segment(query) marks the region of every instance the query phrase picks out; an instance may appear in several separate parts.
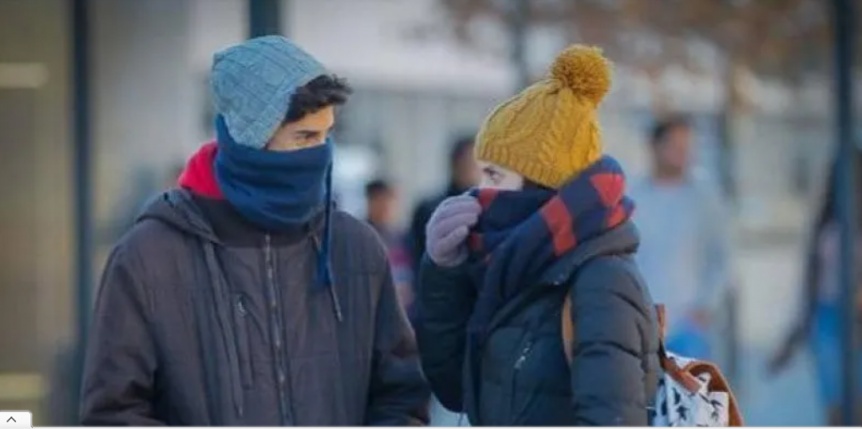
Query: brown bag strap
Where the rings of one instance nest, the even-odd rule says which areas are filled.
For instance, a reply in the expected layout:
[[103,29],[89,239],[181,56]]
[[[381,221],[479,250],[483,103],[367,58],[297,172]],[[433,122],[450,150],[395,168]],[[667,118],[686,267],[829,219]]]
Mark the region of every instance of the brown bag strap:
[[665,349],[666,323],[666,313],[665,306],[661,304],[656,304],[655,309],[657,318],[659,341],[659,358],[662,369],[673,379],[691,393],[697,392],[700,386],[700,382],[688,371],[682,368],[672,359],[668,357]]
[[561,313],[561,328],[563,342],[563,346],[567,361],[570,365],[572,363],[574,355],[574,328],[571,315],[572,300],[570,295],[566,293],[566,296]]
[[664,304],[655,304],[655,309],[657,317],[657,322],[659,330],[659,338],[660,344],[662,349],[664,349],[664,345],[667,327],[666,326],[666,312]]
[[745,425],[735,397],[726,379],[717,366],[712,363],[703,361],[695,361],[685,367],[681,367],[666,355],[665,342],[667,331],[665,306],[658,303],[655,307],[659,329],[659,344],[660,362],[662,369],[678,383],[691,392],[696,392],[701,385],[695,374],[706,372],[710,374],[710,383],[709,390],[725,392],[729,395],[729,426],[736,427]]
[[683,368],[684,372],[691,375],[706,373],[710,374],[710,380],[708,390],[716,392],[724,392],[728,393],[729,403],[728,411],[729,415],[729,426],[734,427],[744,426],[744,421],[738,405],[737,399],[733,393],[727,380],[716,365],[710,362],[702,361],[695,361]]

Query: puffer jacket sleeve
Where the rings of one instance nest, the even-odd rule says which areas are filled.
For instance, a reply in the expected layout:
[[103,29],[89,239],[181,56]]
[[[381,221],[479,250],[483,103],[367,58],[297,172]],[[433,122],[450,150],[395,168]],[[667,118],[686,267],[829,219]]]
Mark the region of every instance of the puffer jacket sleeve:
[[463,395],[462,382],[466,343],[466,328],[476,297],[474,288],[470,286],[465,267],[445,268],[436,265],[426,256],[421,263],[419,279],[419,288],[417,338],[424,371],[434,393],[443,406],[453,412],[463,412]]
[[647,370],[644,366],[645,355],[652,352],[648,335],[657,336],[652,317],[652,306],[639,278],[626,264],[633,263],[618,256],[594,259],[582,268],[570,287],[575,342],[571,367],[571,382],[574,408],[578,425],[627,426],[648,426]]

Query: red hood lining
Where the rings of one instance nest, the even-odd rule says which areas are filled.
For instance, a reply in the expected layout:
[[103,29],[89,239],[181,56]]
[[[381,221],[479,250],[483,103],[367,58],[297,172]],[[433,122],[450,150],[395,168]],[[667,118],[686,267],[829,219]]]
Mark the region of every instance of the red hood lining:
[[213,141],[206,144],[190,157],[185,167],[178,180],[178,186],[186,189],[199,196],[216,199],[224,199],[223,194],[218,185],[215,174],[214,165],[215,157],[217,153],[217,143]]

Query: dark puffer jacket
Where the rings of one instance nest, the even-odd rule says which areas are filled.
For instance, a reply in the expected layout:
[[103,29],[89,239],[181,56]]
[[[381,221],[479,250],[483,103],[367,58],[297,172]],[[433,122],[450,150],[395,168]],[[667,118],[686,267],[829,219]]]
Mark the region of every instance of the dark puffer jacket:
[[[464,268],[442,269],[426,258],[421,271],[420,322],[417,333],[425,373],[440,401],[452,411],[466,411],[472,425],[510,426],[517,425],[629,425],[646,426],[659,374],[658,351],[658,329],[651,299],[632,258],[639,242],[635,226],[627,223],[593,240],[583,243],[549,269],[536,285],[506,304],[496,315],[490,326],[490,333],[479,356],[471,356],[465,345],[465,328],[475,301],[475,288],[469,284]],[[575,329],[574,359],[570,367],[563,352],[561,314],[566,292],[572,297],[572,319]]]
[[156,199],[130,233],[121,240],[108,262],[97,302],[83,378],[81,420],[84,425],[149,425],[158,424],[203,426],[358,425],[405,425],[426,423],[430,391],[421,373],[413,332],[398,305],[386,256],[380,240],[369,226],[339,211],[332,215],[332,260],[335,283],[331,288],[314,288],[317,228],[304,228],[275,235],[266,234],[244,222],[226,201],[200,199],[177,189]]

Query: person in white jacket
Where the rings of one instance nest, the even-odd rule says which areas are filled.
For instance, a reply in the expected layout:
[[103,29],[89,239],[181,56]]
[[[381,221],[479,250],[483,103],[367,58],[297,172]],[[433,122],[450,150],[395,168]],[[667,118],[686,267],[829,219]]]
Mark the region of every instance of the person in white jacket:
[[633,184],[630,193],[637,203],[634,219],[641,233],[641,247],[638,253],[638,262],[655,301],[666,306],[668,318],[668,348],[684,355],[705,359],[710,357],[708,332],[717,306],[729,283],[729,232],[725,201],[718,188],[704,178],[699,177],[691,168],[692,127],[686,118],[676,117],[656,123],[649,137],[653,158],[651,174]]

